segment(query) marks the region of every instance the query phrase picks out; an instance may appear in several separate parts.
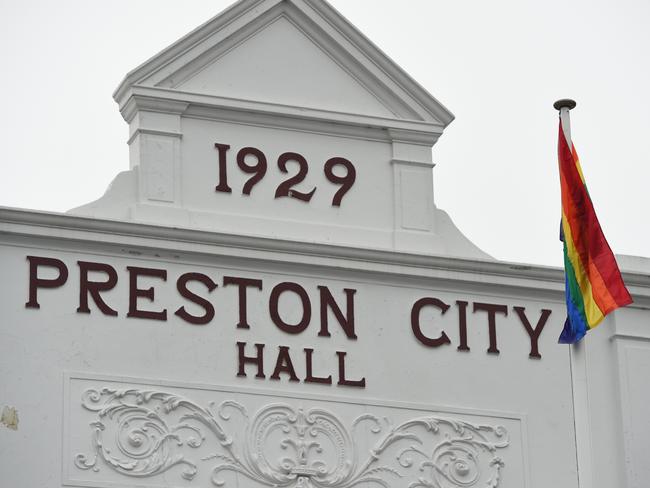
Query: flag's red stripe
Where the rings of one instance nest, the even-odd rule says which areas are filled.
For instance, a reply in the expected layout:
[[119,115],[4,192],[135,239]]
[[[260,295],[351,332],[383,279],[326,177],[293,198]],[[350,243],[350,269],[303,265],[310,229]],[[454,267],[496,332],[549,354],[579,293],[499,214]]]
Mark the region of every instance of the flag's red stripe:
[[575,179],[580,177],[577,170],[567,173],[572,177],[566,178],[567,172],[563,173],[567,181],[563,185],[566,197],[564,205],[568,210],[566,214],[574,239],[574,244],[594,292],[594,299],[604,314],[630,302],[629,295],[623,285],[615,260],[603,235],[584,186],[575,187]]
[[[575,226],[576,216],[569,218],[566,212],[564,213],[571,235],[571,240],[565,232],[565,240],[572,242],[568,243],[568,249],[572,248],[579,263],[575,268],[575,273],[583,273],[590,284],[590,295],[593,299],[596,305],[604,315],[617,307],[616,302],[609,292],[605,283],[593,262],[588,255],[585,255],[585,248],[583,236],[583,230],[579,225]],[[569,191],[566,181],[561,177],[562,191],[567,195]],[[578,233],[578,237],[574,236],[574,232]],[[563,206],[572,209],[570,205]],[[588,296],[584,299],[588,302]]]
[[597,275],[590,273],[590,277],[597,281],[602,276],[603,284],[616,302],[613,308],[607,305],[603,312],[630,303],[631,299],[623,284],[614,258],[600,227],[590,199],[579,173],[572,153],[569,149],[562,130],[560,132],[560,151],[561,174],[564,178],[565,190],[563,205],[567,212],[574,237],[576,247],[587,270],[593,267],[587,262],[591,260],[597,271]]
[[[596,292],[594,298],[605,315],[614,309],[631,303],[631,298],[624,285],[617,265],[610,248],[603,234],[591,201],[578,171],[573,155],[566,141],[561,125],[560,126],[558,152],[561,176],[563,207],[573,234],[574,242],[593,288]],[[614,303],[607,299],[607,294],[612,296]],[[590,266],[591,261],[595,270]]]

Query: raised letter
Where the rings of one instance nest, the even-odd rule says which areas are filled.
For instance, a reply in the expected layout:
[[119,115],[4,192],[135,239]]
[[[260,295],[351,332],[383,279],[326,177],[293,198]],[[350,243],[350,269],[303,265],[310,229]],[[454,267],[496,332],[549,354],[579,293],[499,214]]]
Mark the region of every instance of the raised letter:
[[[275,286],[271,293],[269,301],[269,309],[272,320],[279,329],[290,334],[298,334],[304,331],[310,323],[311,317],[311,306],[309,298],[305,290],[298,284],[290,282],[284,282]],[[295,324],[291,324],[287,323],[280,317],[278,308],[280,295],[286,291],[291,291],[298,295],[301,301],[303,313],[300,321]]]
[[[68,270],[65,264],[60,259],[29,256],[26,257],[30,264],[29,275],[29,300],[25,305],[26,308],[40,308],[37,298],[37,292],[38,288],[56,288],[62,286],[67,281],[68,275]],[[38,266],[46,266],[58,269],[58,276],[53,279],[48,279],[38,278]]]
[[237,377],[246,377],[245,369],[245,365],[249,363],[257,365],[257,371],[256,378],[264,379],[265,378],[263,366],[263,350],[265,346],[264,344],[255,344],[257,351],[257,356],[249,357],[245,356],[245,352],[246,342],[237,342],[238,350],[238,360],[239,364]]
[[277,359],[275,368],[273,373],[270,377],[271,380],[280,380],[280,373],[287,373],[289,376],[289,381],[294,382],[300,382],[299,378],[296,376],[289,352],[289,348],[286,346],[279,346],[279,351]]
[[459,300],[456,303],[458,307],[459,317],[459,336],[460,344],[457,349],[459,351],[470,351],[467,341],[467,308],[468,302]]
[[262,280],[251,279],[225,276],[223,280],[224,287],[230,285],[237,285],[239,288],[239,321],[236,328],[250,329],[250,325],[247,321],[247,294],[246,290],[248,286],[262,290]]
[[[332,206],[339,207],[344,196],[350,189],[354,183],[356,178],[356,170],[353,164],[349,161],[343,158],[335,157],[326,162],[324,168],[325,175],[330,182],[341,185],[341,187],[334,196],[332,202]],[[332,169],[337,165],[345,166],[346,172],[345,176],[337,176]]]
[[167,320],[167,310],[165,309],[159,312],[147,311],[138,309],[137,304],[138,297],[146,298],[153,303],[154,299],[154,288],[138,289],[138,276],[144,276],[160,278],[164,281],[166,281],[167,274],[166,270],[126,266],[130,274],[129,279],[130,283],[129,296],[129,310],[127,317],[141,318],[165,321]]
[[215,143],[215,148],[217,149],[219,156],[219,182],[215,189],[218,192],[231,193],[232,191],[228,184],[227,179],[227,161],[226,154],[230,147],[229,145],[223,144]]
[[338,357],[339,375],[338,385],[343,386],[347,386],[365,388],[366,384],[365,377],[360,380],[350,380],[346,379],[345,366],[345,359],[347,352],[337,351],[336,353]]
[[535,328],[531,327],[530,323],[525,314],[525,307],[513,307],[529,336],[531,344],[531,349],[529,355],[530,358],[542,359],[538,349],[538,339],[552,311],[547,309],[542,309],[541,315]]
[[332,384],[332,376],[330,375],[327,377],[318,377],[313,375],[313,363],[312,358],[314,350],[310,348],[304,348],[306,363],[306,377],[304,381],[306,383]]
[[487,352],[491,354],[499,354],[500,352],[497,347],[496,326],[496,314],[501,313],[505,316],[507,316],[508,312],[507,306],[503,305],[482,303],[474,303],[473,308],[473,312],[484,311],[488,313],[489,341],[489,347]]
[[325,286],[318,286],[320,293],[320,311],[321,329],[318,336],[330,337],[330,333],[328,329],[328,307],[331,309],[346,335],[350,339],[357,339],[354,328],[354,295],[357,291],[353,289],[344,289],[346,296],[346,316],[344,316],[340,308],[334,299],[329,289]]
[[423,344],[429,347],[438,347],[444,344],[449,344],[451,341],[443,330],[440,337],[433,339],[429,338],[423,334],[420,324],[420,313],[422,308],[429,305],[439,308],[442,312],[441,315],[445,314],[449,308],[449,305],[436,298],[428,298],[426,297],[419,300],[413,305],[411,313],[411,323],[413,332],[416,338]]
[[[238,152],[237,157],[237,164],[242,171],[248,174],[254,174],[244,185],[242,191],[242,195],[250,195],[253,188],[264,176],[267,170],[267,161],[263,152],[256,148],[252,147],[245,147]],[[256,165],[250,165],[246,163],[246,156],[250,155],[253,156],[257,159]]]
[[[78,313],[89,313],[91,312],[88,306],[88,293],[92,297],[95,303],[104,315],[115,316],[119,314],[107,305],[101,297],[100,292],[113,289],[117,283],[118,279],[116,270],[111,266],[107,264],[78,261],[80,272],[80,289]],[[99,282],[88,280],[88,272],[101,272],[107,274],[107,280]]]
[[200,273],[185,273],[177,280],[177,289],[181,296],[203,308],[206,312],[201,316],[195,316],[190,314],[186,311],[184,306],[180,307],[174,314],[191,324],[198,325],[204,325],[208,323],[214,318],[215,312],[213,305],[206,299],[195,294],[187,288],[188,281],[198,281],[202,283],[207,287],[209,292],[211,292],[218,287],[208,276]]

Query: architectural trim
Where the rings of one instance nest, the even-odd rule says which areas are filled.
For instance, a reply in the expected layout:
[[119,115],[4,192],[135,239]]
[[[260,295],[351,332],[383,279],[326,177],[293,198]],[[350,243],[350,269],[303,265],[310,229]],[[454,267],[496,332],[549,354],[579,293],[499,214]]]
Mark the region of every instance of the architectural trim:
[[392,158],[390,162],[394,165],[397,164],[401,164],[411,166],[417,166],[431,168],[435,167],[435,163],[431,162],[423,161],[414,161],[406,159]]
[[[266,124],[282,128],[293,125],[299,120],[302,127],[306,122],[315,125],[316,132],[320,130],[339,132],[336,124],[360,128],[381,129],[384,135],[381,140],[393,140],[392,136],[386,128],[400,130],[400,141],[432,145],[442,133],[444,127],[436,123],[413,120],[393,119],[306,108],[300,108],[273,103],[252,101],[185,92],[166,88],[136,85],[129,88],[129,96],[126,102],[119,107],[125,122],[130,122],[138,110],[166,113],[174,112],[186,116],[215,120],[232,120],[224,113],[224,109],[237,113],[240,119],[255,125],[259,125],[256,121],[267,115],[272,117],[265,120]],[[347,133],[349,127],[340,127],[340,133]]]
[[[268,17],[285,13],[309,28],[319,39],[314,41],[329,51],[338,53],[339,63],[344,62],[347,67],[355,66],[355,73],[364,72],[364,77],[358,81],[379,99],[387,98],[393,112],[397,104],[405,108],[401,112],[415,114],[424,121],[432,122],[444,128],[454,119],[453,114],[356,29],[353,25],[325,1],[285,0],[241,0],[234,5],[193,31],[128,74],[114,93],[114,98],[122,108],[130,97],[130,88],[140,85],[153,86],[169,85],[170,77],[190,63],[200,59],[208,63],[212,61],[209,52],[222,43],[229,43],[242,32],[253,28]],[[400,120],[397,114],[393,120]]]
[[127,141],[127,144],[131,144],[136,137],[141,134],[164,136],[173,137],[181,139],[183,135],[182,133],[169,131],[140,128],[137,128],[129,138]]
[[[286,254],[292,255],[291,261],[317,267],[326,266],[380,275],[477,283],[483,286],[500,286],[502,291],[513,289],[550,293],[562,302],[564,295],[564,274],[561,268],[505,262],[408,253],[396,251],[352,247],[241,235],[76,216],[65,214],[0,207],[0,236],[29,236],[126,246],[146,249],[157,248],[197,254],[241,256],[250,259],[287,262]],[[624,279],[634,298],[634,303],[627,308],[650,308],[650,276],[641,273],[623,272]]]
[[[129,238],[152,240],[149,247],[159,247],[200,254],[218,254],[229,253],[234,256],[239,254],[235,250],[256,251],[264,254],[258,258],[269,260],[269,253],[293,254],[292,262],[303,261],[314,266],[335,264],[340,268],[392,275],[406,275],[472,282],[476,281],[472,276],[480,275],[481,284],[506,285],[533,290],[553,292],[561,301],[564,290],[564,276],[561,268],[492,261],[406,253],[394,251],[351,247],[248,236],[84,217],[62,214],[0,207],[0,235],[24,236],[29,235],[87,242],[98,241],[107,244],[133,245]],[[623,273],[636,301],[632,306],[650,306],[650,276],[634,273]],[[147,247],[143,241],[138,246]]]

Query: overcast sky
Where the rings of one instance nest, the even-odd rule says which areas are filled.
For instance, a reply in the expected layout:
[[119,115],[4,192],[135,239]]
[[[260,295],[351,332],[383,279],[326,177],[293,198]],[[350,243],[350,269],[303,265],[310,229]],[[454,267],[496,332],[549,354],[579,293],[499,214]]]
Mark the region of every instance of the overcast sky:
[[[615,253],[650,256],[650,85],[650,0],[567,1],[534,1],[332,0],[334,6],[457,116],[434,149],[435,201],[478,246],[499,259],[561,266],[562,249],[558,239],[560,208],[556,154],[557,116],[551,105],[557,98],[575,98],[579,105],[572,113],[572,132],[591,195],[608,240]],[[128,168],[127,127],[110,95],[126,73],[232,3],[227,0],[118,0],[104,1],[78,0],[0,0],[0,92],[3,96],[1,128],[3,176],[0,180],[0,205],[62,212],[100,197],[117,172]]]

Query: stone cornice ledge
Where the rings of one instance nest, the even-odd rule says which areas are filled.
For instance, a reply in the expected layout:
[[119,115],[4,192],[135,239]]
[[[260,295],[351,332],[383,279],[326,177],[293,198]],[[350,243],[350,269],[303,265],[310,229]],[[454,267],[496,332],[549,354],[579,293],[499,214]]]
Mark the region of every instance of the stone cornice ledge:
[[[354,247],[229,234],[198,230],[75,216],[65,214],[0,207],[0,235],[32,236],[82,242],[99,242],[109,245],[114,244],[153,248],[159,247],[191,253],[231,255],[223,249],[292,255],[291,260],[285,257],[283,261],[298,263],[298,256],[309,258],[305,264],[326,266],[382,273],[428,277],[430,273],[416,273],[417,269],[433,272],[437,276],[456,281],[473,282],[561,292],[564,286],[563,270],[559,268],[505,262],[477,260],[431,255],[416,254],[387,250]],[[635,298],[650,299],[650,276],[642,273],[624,272],[624,277]],[[267,256],[253,256],[254,258],[272,260]],[[47,232],[36,232],[38,228],[47,229]],[[244,256],[240,253],[235,257],[252,257],[248,254]],[[313,262],[316,258],[325,260],[317,263]],[[107,235],[115,236],[108,240]],[[164,246],[165,242],[174,244]]]
[[[185,116],[216,120],[231,120],[256,125],[269,125],[292,128],[297,123],[305,130],[310,130],[328,132],[334,130],[332,126],[351,127],[359,129],[382,131],[381,140],[391,140],[395,134],[399,134],[402,141],[432,146],[443,132],[443,125],[417,120],[410,120],[387,118],[339,112],[248,100],[237,99],[185,92],[171,89],[136,85],[130,88],[125,94],[125,98],[120,101],[120,111],[125,121],[129,124],[138,110],[181,114]],[[385,129],[391,129],[390,135]],[[233,117],[228,114],[238,114]]]

